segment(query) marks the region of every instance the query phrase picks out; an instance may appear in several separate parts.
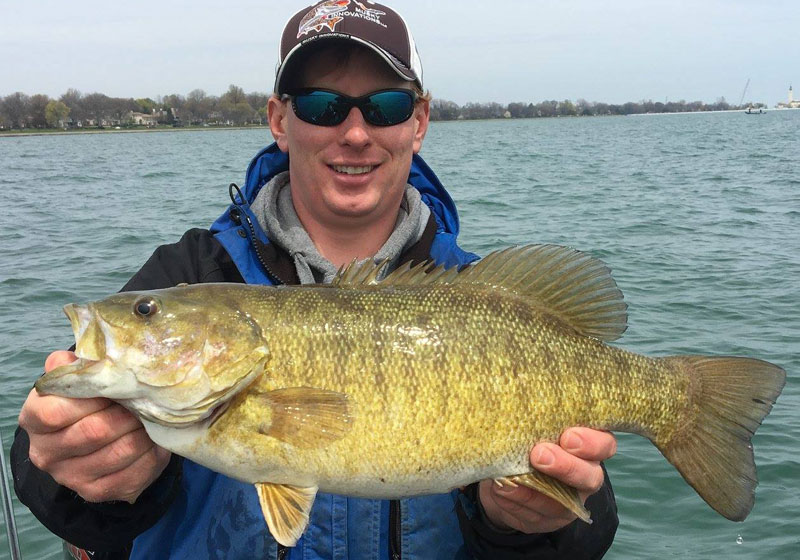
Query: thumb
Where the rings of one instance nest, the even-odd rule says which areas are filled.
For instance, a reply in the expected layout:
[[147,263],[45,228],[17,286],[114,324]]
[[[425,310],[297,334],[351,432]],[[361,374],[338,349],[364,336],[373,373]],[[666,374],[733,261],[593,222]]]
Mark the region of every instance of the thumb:
[[59,350],[51,353],[46,359],[44,366],[45,372],[48,372],[57,367],[71,363],[78,359],[74,353],[70,351]]

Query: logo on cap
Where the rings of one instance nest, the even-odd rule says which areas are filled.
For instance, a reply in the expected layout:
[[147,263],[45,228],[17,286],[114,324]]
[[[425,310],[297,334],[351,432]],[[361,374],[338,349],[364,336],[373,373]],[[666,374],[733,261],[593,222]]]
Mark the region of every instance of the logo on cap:
[[302,19],[299,25],[297,39],[313,31],[320,33],[325,26],[333,33],[337,24],[347,16],[358,17],[386,27],[380,20],[380,16],[386,13],[376,9],[368,8],[362,3],[357,0],[352,0],[356,6],[355,11],[347,11],[352,1],[348,0],[329,0],[313,7]]

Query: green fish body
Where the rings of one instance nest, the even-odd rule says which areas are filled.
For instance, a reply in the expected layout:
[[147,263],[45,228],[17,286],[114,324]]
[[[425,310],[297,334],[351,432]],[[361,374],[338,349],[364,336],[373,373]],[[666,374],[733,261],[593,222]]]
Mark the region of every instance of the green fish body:
[[379,281],[380,265],[350,266],[328,286],[271,287],[234,284],[201,284],[154,291],[121,293],[84,307],[66,306],[76,334],[78,362],[51,371],[35,384],[40,392],[75,397],[103,396],[117,400],[140,417],[154,442],[219,472],[256,485],[268,525],[279,542],[291,546],[302,535],[315,494],[320,491],[364,497],[395,498],[442,492],[491,477],[501,484],[530,486],[556,499],[588,522],[588,514],[574,490],[532,469],[527,455],[537,442],[557,440],[566,427],[579,426],[635,433],[649,438],[711,506],[729,519],[742,520],[752,508],[757,481],[750,438],[774,403],[785,382],[785,371],[769,363],[749,358],[686,356],[650,358],[607,345],[626,329],[626,304],[602,262],[571,249],[544,245],[502,250],[463,270],[404,266]]

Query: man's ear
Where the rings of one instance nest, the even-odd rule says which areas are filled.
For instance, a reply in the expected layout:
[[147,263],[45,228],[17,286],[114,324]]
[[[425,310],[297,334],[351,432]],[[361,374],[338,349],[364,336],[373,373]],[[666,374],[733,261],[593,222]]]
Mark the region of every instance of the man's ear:
[[287,123],[289,106],[288,100],[283,101],[275,95],[269,98],[267,106],[267,116],[271,132],[279,148],[283,152],[288,153]]
[[428,100],[417,101],[413,117],[415,129],[414,132],[414,138],[413,151],[416,155],[421,150],[422,144],[428,128],[430,113],[430,104]]

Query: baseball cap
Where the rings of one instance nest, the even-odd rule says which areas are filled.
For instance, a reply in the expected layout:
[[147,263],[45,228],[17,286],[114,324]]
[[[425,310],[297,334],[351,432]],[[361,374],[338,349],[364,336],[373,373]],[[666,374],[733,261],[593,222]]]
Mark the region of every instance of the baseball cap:
[[290,63],[298,59],[298,54],[323,41],[333,40],[350,41],[367,47],[376,53],[403,79],[415,83],[422,89],[422,67],[414,39],[402,16],[387,6],[376,2],[353,0],[324,0],[297,12],[288,22],[283,32],[280,47],[280,63],[276,73],[275,92],[284,93],[288,80]]

